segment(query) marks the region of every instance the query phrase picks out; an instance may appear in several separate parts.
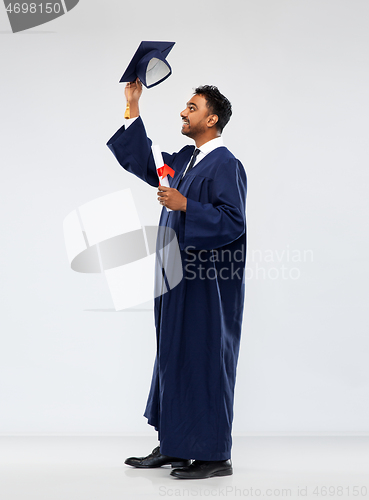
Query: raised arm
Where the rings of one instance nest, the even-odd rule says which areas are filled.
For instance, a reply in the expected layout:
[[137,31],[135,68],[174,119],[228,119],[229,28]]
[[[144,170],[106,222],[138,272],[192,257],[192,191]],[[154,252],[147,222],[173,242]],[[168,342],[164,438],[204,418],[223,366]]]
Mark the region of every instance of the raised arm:
[[[123,168],[154,187],[159,187],[159,181],[151,148],[152,142],[147,136],[144,125],[139,113],[139,102],[142,92],[142,85],[138,79],[126,85],[125,90],[125,94],[130,113],[130,119],[125,119],[124,125],[108,140],[107,145]],[[183,167],[183,162],[181,154],[183,151],[187,159],[189,146],[185,146],[179,153],[170,154],[162,152],[164,162],[176,171],[179,167]],[[179,162],[175,162],[179,154]],[[178,191],[174,190],[183,198]]]
[[152,186],[157,187],[159,183],[155,165],[151,150],[151,141],[147,136],[145,128],[139,114],[139,100],[142,94],[142,84],[137,78],[135,82],[127,83],[125,90],[125,94],[130,116],[132,118],[136,118],[133,123],[129,120],[125,119],[125,124],[108,140],[107,145],[114,155],[121,166],[130,173],[132,173]]
[[142,84],[138,78],[133,82],[127,83],[125,89],[125,95],[127,103],[126,112],[125,118],[134,118],[140,116],[139,107],[139,100],[142,94]]

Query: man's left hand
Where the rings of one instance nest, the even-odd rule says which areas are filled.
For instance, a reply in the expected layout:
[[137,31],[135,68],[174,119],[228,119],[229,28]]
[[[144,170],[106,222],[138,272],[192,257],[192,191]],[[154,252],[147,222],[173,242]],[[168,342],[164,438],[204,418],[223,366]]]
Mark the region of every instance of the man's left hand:
[[187,198],[180,193],[177,189],[172,188],[163,186],[159,186],[157,194],[158,194],[158,199],[161,204],[166,207],[172,210],[177,211],[186,211],[187,202]]

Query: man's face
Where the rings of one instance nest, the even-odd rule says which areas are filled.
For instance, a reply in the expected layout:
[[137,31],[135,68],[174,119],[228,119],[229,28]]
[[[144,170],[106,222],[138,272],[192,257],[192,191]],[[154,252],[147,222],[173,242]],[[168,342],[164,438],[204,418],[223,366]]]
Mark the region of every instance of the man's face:
[[194,139],[205,132],[209,126],[207,125],[209,114],[209,109],[207,106],[205,96],[195,94],[187,103],[186,107],[180,114],[182,121],[182,128],[181,130],[182,134]]

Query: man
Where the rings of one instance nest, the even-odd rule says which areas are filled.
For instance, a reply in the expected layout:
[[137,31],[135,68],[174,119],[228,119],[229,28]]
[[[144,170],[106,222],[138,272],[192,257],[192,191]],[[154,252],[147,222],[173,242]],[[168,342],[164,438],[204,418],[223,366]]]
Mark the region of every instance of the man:
[[125,93],[131,116],[108,142],[108,146],[114,154],[122,167],[158,189],[158,201],[165,207],[162,211],[159,226],[174,230],[179,243],[183,269],[183,279],[177,286],[155,299],[155,323],[157,335],[157,351],[150,391],[144,416],[157,431],[160,444],[148,457],[130,457],[125,463],[136,467],[147,468],[170,464],[175,468],[170,475],[180,478],[202,478],[232,474],[231,453],[232,438],[233,400],[244,300],[244,272],[246,253],[246,175],[242,165],[223,144],[221,134],[232,113],[230,102],[213,86],[198,87],[182,112],[182,133],[195,141],[195,146],[187,146],[172,155],[163,152],[163,161],[175,171],[169,187],[160,186],[151,149],[139,111],[139,101],[143,87],[138,79],[126,86]]

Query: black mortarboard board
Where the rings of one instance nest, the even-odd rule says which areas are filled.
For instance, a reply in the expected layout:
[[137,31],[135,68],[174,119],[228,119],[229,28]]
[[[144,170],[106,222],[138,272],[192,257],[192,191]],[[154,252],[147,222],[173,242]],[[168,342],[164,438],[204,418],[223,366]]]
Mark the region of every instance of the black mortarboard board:
[[146,41],[142,41],[122,77],[119,82],[133,82],[138,77],[143,84],[148,88],[150,88],[160,83],[170,76],[172,72],[171,67],[165,59],[176,42]]

